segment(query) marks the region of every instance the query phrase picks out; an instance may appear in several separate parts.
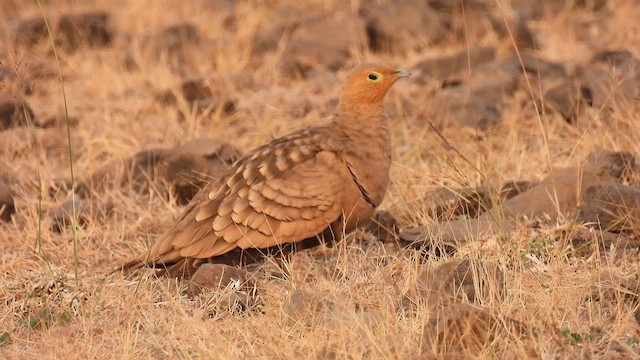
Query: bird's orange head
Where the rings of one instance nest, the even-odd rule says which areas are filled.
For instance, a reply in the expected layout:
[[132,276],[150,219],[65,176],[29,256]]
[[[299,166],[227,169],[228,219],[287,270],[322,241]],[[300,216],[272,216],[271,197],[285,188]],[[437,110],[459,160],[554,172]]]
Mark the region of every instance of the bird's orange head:
[[370,65],[362,65],[352,70],[343,86],[340,97],[340,107],[381,105],[384,98],[389,89],[399,78],[411,75],[408,71],[397,70],[382,66]]

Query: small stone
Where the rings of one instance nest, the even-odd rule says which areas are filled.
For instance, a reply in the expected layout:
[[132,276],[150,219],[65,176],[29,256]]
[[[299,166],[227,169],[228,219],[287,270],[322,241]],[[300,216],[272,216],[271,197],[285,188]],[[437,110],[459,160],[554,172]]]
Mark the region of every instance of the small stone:
[[364,228],[364,230],[371,232],[376,238],[383,242],[396,242],[399,232],[399,227],[397,221],[390,212],[386,211],[376,211],[370,220]]
[[[87,200],[75,199],[75,220],[77,226],[83,226],[93,221],[104,221],[106,217],[110,215],[114,208],[114,204],[109,201],[100,201],[93,199]],[[71,198],[58,207],[50,210],[46,213],[51,222],[51,231],[58,233],[62,232],[64,228],[70,227],[74,222],[73,202]]]
[[578,85],[573,83],[569,80],[559,84],[546,91],[543,95],[542,104],[547,109],[559,113],[568,123],[574,123],[577,121],[580,107],[583,103],[583,95]]
[[236,100],[231,98],[213,97],[202,99],[194,102],[196,113],[201,114],[210,113],[220,111],[223,113],[221,114],[229,115],[233,113],[236,109]]
[[20,74],[20,72],[17,73],[12,69],[8,67],[0,65],[0,82],[5,90],[6,89],[9,93],[16,93],[25,95],[29,95],[32,93],[33,87],[31,83]]
[[240,157],[241,153],[233,146],[219,139],[196,138],[189,141],[173,149],[152,148],[140,151],[131,158],[119,160],[107,165],[95,172],[88,178],[80,181],[77,187],[77,192],[84,198],[90,197],[95,192],[102,192],[111,187],[118,187],[141,193],[148,191],[151,184],[162,185],[168,185],[168,187],[159,186],[155,189],[171,189],[180,203],[185,204],[204,186],[220,177],[231,164]]
[[233,292],[250,292],[257,288],[257,283],[250,273],[241,268],[237,267],[220,264],[212,264],[206,263],[201,265],[191,277],[187,290],[187,297],[194,298],[199,295],[205,293],[218,292],[228,288]]
[[633,251],[640,249],[640,239],[636,236],[610,232],[603,229],[592,227],[578,227],[568,232],[561,237],[568,239],[574,249],[573,254],[580,256],[588,257],[592,256],[595,252],[599,251],[612,257],[619,258]]
[[516,22],[514,38],[515,48],[519,51],[526,49],[537,49],[538,47],[535,35],[533,33],[528,25],[526,18],[523,16],[519,16]]
[[68,125],[72,128],[77,126],[80,122],[78,118],[70,116],[67,124],[67,117],[64,113],[60,113],[60,114],[53,116],[48,117],[41,122],[37,122],[37,126],[42,128],[65,127]]
[[474,218],[492,208],[497,204],[509,199],[531,188],[536,183],[527,181],[509,181],[502,184],[497,191],[488,186],[480,186],[476,188],[470,188],[454,189],[447,187],[437,188],[428,192],[424,197],[415,201],[416,205],[423,204],[421,207],[426,209],[430,215],[440,221],[463,215],[470,218]]
[[272,111],[278,114],[284,114],[289,117],[294,118],[299,118],[303,117],[315,108],[320,107],[317,96],[313,96],[300,91],[279,87],[273,87],[267,90],[260,90],[256,91],[249,96],[238,99],[237,106],[238,110],[246,112],[255,117],[263,116],[263,111]]
[[181,73],[188,62],[189,56],[189,51],[196,45],[201,44],[202,38],[198,30],[194,25],[185,22],[170,26],[165,28],[157,32],[146,35],[141,42],[141,49],[142,57],[150,62],[157,62],[160,60],[166,60],[174,72]]
[[6,222],[11,221],[11,217],[15,212],[15,206],[13,196],[13,192],[7,183],[4,179],[0,178],[0,220]]
[[16,37],[16,43],[23,46],[30,47],[47,38],[48,34],[46,24],[43,17],[35,17],[33,18],[27,19],[20,22],[17,26],[15,30]]
[[162,92],[156,96],[157,101],[163,104],[175,104],[177,101],[176,95],[180,96],[189,103],[193,103],[199,100],[210,98],[213,94],[207,79],[201,78],[185,78],[176,89],[169,89]]
[[283,57],[283,65],[285,73],[293,77],[297,75],[307,76],[309,71],[323,69],[335,71],[343,67],[350,57],[351,50],[363,48],[366,40],[364,24],[359,17],[341,16],[313,18],[306,21],[301,21],[297,29],[293,34]]
[[369,48],[376,52],[386,52],[391,53],[404,52],[412,48],[416,48],[425,42],[436,43],[442,40],[447,30],[445,24],[446,20],[424,2],[417,2],[400,0],[387,2],[374,8],[365,15],[366,31]]
[[624,299],[631,302],[636,302],[640,297],[640,272],[630,276],[622,276],[610,270],[603,269],[593,274],[591,279],[587,283],[591,284],[589,294],[584,300],[587,301],[597,301],[605,303],[616,303],[619,299]]
[[445,305],[453,303],[466,301],[473,302],[479,302],[488,298],[499,300],[505,296],[505,288],[503,272],[494,264],[488,264],[480,260],[454,260],[443,263],[434,268],[427,269],[420,274],[414,287],[403,296],[403,301],[408,307],[418,302],[423,302],[430,306]]
[[500,108],[505,102],[517,89],[518,79],[522,72],[520,62],[511,58],[506,59],[487,62],[477,65],[474,72],[470,74],[461,74],[459,79],[451,77],[444,83],[441,91],[430,97],[430,102],[434,105],[430,108],[429,117],[439,126],[465,126],[478,129],[485,130],[499,123],[502,119]]
[[81,47],[85,46],[96,47],[104,47],[111,43],[114,36],[112,31],[109,26],[110,14],[103,12],[85,12],[87,13],[69,14],[64,15],[59,19],[57,31],[57,39],[61,45],[65,47],[69,50],[76,50]]
[[173,185],[173,189],[180,202],[186,204],[204,185],[217,179],[240,157],[241,153],[232,145],[217,139],[198,138],[190,141],[166,153],[162,161],[157,164],[157,175],[159,179]]
[[5,92],[0,92],[0,131],[19,126],[28,126],[30,122],[33,125],[35,118],[33,112],[26,102],[20,100]]
[[589,226],[615,232],[627,229],[638,230],[640,225],[640,187],[632,186],[612,182],[593,185],[589,186],[584,192],[577,215],[577,221],[581,223],[587,223]]
[[283,308],[284,314],[296,323],[302,323],[310,327],[319,321],[319,317],[328,309],[332,309],[335,305],[333,303],[323,300],[318,294],[302,290],[295,290],[291,292],[288,299]]
[[150,182],[155,181],[156,177],[155,169],[158,163],[167,155],[169,150],[168,149],[145,149],[129,158],[116,161],[105,165],[93,173],[88,177],[78,182],[77,189],[78,194],[83,198],[87,198],[93,195],[94,192],[102,192],[112,187],[116,187],[127,188],[136,192],[145,192],[149,187]]
[[446,56],[434,57],[423,60],[414,67],[422,71],[422,75],[426,75],[432,78],[443,81],[463,72],[475,71],[479,65],[495,59],[495,48],[486,46],[477,46],[464,50],[451,55]]
[[523,338],[530,332],[527,326],[518,321],[501,317],[493,311],[485,307],[468,304],[456,304],[440,309],[432,314],[424,328],[423,337],[425,355],[445,353],[458,353],[473,357],[479,356],[484,348],[490,344],[494,339],[506,336],[514,340]]
[[640,61],[630,52],[626,50],[620,50],[618,51],[607,51],[595,54],[587,65],[577,71],[577,76],[580,86],[582,92],[587,95],[585,100],[593,107],[597,109],[610,108],[617,104],[635,101],[640,95]]
[[382,322],[380,313],[371,309],[359,308],[348,302],[334,301],[329,299],[334,297],[332,294],[314,291],[313,292],[297,289],[290,293],[289,299],[285,303],[283,311],[290,321],[298,325],[303,325],[310,328],[316,328],[320,326],[325,328],[338,329],[348,323],[356,321],[363,326],[371,328],[376,326]]

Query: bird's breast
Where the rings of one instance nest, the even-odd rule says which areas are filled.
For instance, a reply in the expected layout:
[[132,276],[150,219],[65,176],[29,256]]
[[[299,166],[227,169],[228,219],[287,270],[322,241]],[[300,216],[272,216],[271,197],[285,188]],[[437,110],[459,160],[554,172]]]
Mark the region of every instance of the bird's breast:
[[345,154],[345,159],[355,179],[377,206],[380,204],[384,198],[389,182],[389,171],[391,163],[391,153],[390,144],[383,139],[379,138],[371,138],[367,141],[354,145],[357,151],[351,151]]

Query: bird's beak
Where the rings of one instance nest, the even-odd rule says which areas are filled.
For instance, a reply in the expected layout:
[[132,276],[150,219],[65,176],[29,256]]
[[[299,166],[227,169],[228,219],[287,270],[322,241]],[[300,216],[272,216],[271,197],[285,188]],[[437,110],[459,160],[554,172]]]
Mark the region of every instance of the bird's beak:
[[397,70],[395,73],[396,76],[399,77],[406,77],[411,75],[411,73],[407,71],[401,70]]

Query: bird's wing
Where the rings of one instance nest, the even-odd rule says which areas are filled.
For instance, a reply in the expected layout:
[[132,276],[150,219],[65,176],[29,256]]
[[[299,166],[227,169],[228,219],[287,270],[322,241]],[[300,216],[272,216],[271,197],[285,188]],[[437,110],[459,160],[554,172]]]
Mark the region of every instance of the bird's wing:
[[277,141],[257,149],[239,162],[228,176],[212,190],[204,189],[184,215],[151,250],[146,263],[163,264],[173,263],[185,258],[205,259],[226,253],[235,248],[263,248],[300,241],[320,233],[341,217],[344,206],[344,192],[351,179],[343,160],[334,152],[321,149],[312,139],[296,138]]

